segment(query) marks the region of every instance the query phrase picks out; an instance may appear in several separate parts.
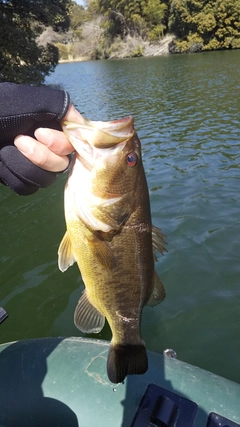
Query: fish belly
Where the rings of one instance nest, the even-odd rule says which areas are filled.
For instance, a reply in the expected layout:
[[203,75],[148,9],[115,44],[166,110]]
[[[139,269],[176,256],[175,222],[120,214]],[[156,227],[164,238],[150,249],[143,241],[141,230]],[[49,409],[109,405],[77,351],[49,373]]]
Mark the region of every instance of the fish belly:
[[115,383],[122,382],[126,375],[133,374],[138,374],[146,372],[148,364],[145,346],[140,331],[142,309],[151,295],[153,287],[154,264],[152,250],[151,236],[147,233],[137,233],[134,228],[127,227],[109,241],[102,242],[115,259],[115,265],[111,267],[103,264],[101,258],[96,257],[95,249],[96,243],[92,242],[90,232],[83,224],[79,223],[77,228],[70,225],[69,230],[74,229],[74,233],[70,233],[75,255],[86,289],[86,293],[89,303],[93,306],[108,320],[112,333],[112,340],[109,352],[107,368],[110,380]]

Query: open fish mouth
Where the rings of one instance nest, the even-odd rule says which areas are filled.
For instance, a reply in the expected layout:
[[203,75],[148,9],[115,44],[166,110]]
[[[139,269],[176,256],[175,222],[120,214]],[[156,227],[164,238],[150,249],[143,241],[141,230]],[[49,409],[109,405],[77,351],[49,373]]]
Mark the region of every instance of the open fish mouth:
[[125,118],[108,122],[96,121],[91,121],[82,117],[82,121],[78,123],[66,121],[62,121],[62,127],[64,132],[77,153],[77,157],[85,168],[91,171],[93,166],[94,161],[100,158],[104,159],[104,158],[109,156],[109,150],[111,150],[111,155],[115,155],[124,148],[127,142],[131,139],[134,134],[134,121],[132,116],[127,116]]
[[108,122],[96,121],[92,121],[82,118],[82,123],[77,123],[65,121],[62,121],[62,126],[65,133],[69,139],[76,151],[78,152],[78,148],[80,141],[84,142],[84,143],[96,148],[101,149],[113,148],[115,146],[120,143],[130,139],[134,133],[134,121],[132,116],[128,116],[122,119]]

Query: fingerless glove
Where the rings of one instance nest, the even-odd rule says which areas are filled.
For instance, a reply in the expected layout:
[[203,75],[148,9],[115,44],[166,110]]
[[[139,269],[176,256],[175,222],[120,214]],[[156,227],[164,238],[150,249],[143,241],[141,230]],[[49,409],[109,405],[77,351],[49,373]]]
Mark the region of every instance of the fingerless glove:
[[28,135],[34,138],[34,131],[40,127],[45,127],[53,129],[61,130],[60,121],[66,114],[70,101],[69,94],[65,91],[48,87],[37,87],[23,84],[19,85],[11,83],[0,83],[0,182],[7,185],[20,195],[26,195],[35,193],[41,187],[47,187],[55,181],[56,177],[56,173],[46,171],[35,165],[26,158],[14,145],[14,139],[17,135],[22,134]]

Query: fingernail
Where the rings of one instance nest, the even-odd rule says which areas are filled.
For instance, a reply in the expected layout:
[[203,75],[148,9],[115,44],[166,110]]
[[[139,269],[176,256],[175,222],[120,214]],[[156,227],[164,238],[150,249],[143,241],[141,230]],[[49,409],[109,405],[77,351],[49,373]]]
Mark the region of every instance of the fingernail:
[[46,128],[40,128],[42,127],[38,128],[37,128],[34,134],[35,134],[35,137],[37,133],[38,137],[42,137],[47,138],[45,137],[49,138],[52,137],[52,134],[50,129]]
[[22,135],[20,135],[16,137],[14,141],[14,145],[24,154],[29,154],[29,153],[31,150],[31,142],[29,137]]

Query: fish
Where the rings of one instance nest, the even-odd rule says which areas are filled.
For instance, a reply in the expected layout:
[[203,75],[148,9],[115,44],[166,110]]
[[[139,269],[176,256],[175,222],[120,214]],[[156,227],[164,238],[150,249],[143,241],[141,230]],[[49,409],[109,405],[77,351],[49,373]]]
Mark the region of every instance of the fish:
[[74,148],[75,152],[71,170],[64,191],[64,205],[66,225],[66,232],[60,244],[58,252],[58,268],[63,272],[76,262],[79,268],[85,288],[74,312],[74,323],[79,330],[85,333],[99,333],[104,326],[106,318],[111,329],[112,337],[109,348],[107,363],[107,373],[111,383],[122,383],[127,375],[144,374],[148,368],[148,360],[145,344],[141,334],[141,324],[142,310],[145,305],[155,306],[165,298],[164,286],[155,270],[156,251],[163,253],[165,249],[165,237],[160,229],[152,225],[149,194],[141,153],[141,144],[134,127],[134,118],[130,116],[107,122],[89,120],[82,116],[78,123],[63,121],[61,124],[63,131]]

